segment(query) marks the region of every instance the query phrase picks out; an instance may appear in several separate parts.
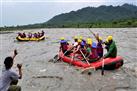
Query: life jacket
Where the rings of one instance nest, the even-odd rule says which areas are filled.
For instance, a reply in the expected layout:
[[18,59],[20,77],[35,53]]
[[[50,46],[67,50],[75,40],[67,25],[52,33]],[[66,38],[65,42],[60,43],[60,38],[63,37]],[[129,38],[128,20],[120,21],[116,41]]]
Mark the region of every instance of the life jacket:
[[83,38],[82,42],[86,45],[86,42]]
[[105,43],[106,47],[105,45],[105,49],[107,50],[107,53],[109,51],[110,43]]
[[68,44],[66,40],[61,40],[60,42],[62,50],[63,51],[67,50],[68,48]]
[[97,52],[98,54],[102,53],[103,55],[103,51],[102,42],[98,42],[97,45]]
[[31,38],[32,36],[31,32],[30,34],[29,32],[28,37]]
[[86,49],[84,48],[86,44],[86,41],[82,40],[81,45],[81,51],[85,54],[86,53]]
[[37,34],[35,33],[34,32],[34,37],[37,38]]
[[24,34],[23,32],[23,38],[27,37],[26,36],[25,32]]
[[94,59],[98,58],[97,50],[97,46],[95,42],[93,42],[91,48],[92,53],[91,58]]
[[80,48],[84,48],[85,45],[82,41],[80,46],[82,47]]
[[18,33],[18,37],[19,35],[22,39],[22,34],[20,33]]

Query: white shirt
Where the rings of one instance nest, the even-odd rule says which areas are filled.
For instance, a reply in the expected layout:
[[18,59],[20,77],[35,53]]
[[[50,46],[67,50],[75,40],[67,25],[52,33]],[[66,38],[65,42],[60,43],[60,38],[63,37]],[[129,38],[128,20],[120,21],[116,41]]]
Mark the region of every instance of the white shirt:
[[19,79],[19,75],[14,71],[12,69],[6,70],[5,67],[2,71],[2,73],[0,79],[0,91],[7,91],[9,87],[12,80],[18,80]]
[[78,45],[78,42],[74,42],[73,47],[74,45],[74,47]]

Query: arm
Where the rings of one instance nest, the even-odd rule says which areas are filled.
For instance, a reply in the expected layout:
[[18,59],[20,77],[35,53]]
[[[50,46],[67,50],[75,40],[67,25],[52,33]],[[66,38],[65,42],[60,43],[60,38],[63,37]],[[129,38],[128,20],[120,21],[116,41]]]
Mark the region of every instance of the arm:
[[112,52],[115,46],[114,45],[113,43],[112,45],[111,43],[110,48],[107,54],[104,55],[104,58],[110,57],[109,56]]
[[13,61],[16,56],[18,54],[16,48],[14,51],[14,54],[12,58],[13,58]]
[[61,45],[60,44],[59,53],[62,49]]
[[18,67],[19,73],[18,74],[12,70],[10,70],[10,74],[9,75],[12,80],[17,80],[22,78],[22,69],[21,71],[22,64],[17,64],[17,69]]
[[89,58],[90,55],[92,55],[92,51],[90,49],[89,55],[87,57]]
[[94,36],[99,43],[99,34],[97,33],[96,35],[94,32]]
[[76,48],[75,53],[80,49],[80,45],[78,45],[77,50]]
[[87,49],[86,56],[88,59],[91,54],[92,56],[92,51],[89,49]]
[[79,51],[80,47],[80,45],[78,46],[76,51]]
[[98,42],[99,40],[99,34],[98,33],[96,34],[90,30],[89,30],[94,36],[95,37]]

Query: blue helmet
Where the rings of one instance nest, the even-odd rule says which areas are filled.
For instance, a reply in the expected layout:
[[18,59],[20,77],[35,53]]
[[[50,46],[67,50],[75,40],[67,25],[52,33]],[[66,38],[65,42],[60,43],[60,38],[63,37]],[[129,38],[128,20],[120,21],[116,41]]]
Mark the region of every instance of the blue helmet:
[[61,40],[60,43],[67,43],[67,41],[65,40]]
[[95,42],[93,42],[92,45],[93,48],[97,48],[97,46]]

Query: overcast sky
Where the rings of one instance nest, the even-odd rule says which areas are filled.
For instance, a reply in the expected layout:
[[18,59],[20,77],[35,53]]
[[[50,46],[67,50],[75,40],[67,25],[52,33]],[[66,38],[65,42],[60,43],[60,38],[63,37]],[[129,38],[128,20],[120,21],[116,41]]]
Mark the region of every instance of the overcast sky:
[[101,5],[112,5],[116,6],[117,5],[121,5],[125,3],[127,3],[137,5],[137,0],[1,0],[0,3],[0,8],[1,24],[0,26],[4,26],[19,25],[38,23],[46,22],[46,21],[50,19],[54,16],[62,13],[66,13],[71,11],[74,10],[74,11],[80,9],[84,7],[92,6],[97,7]]

